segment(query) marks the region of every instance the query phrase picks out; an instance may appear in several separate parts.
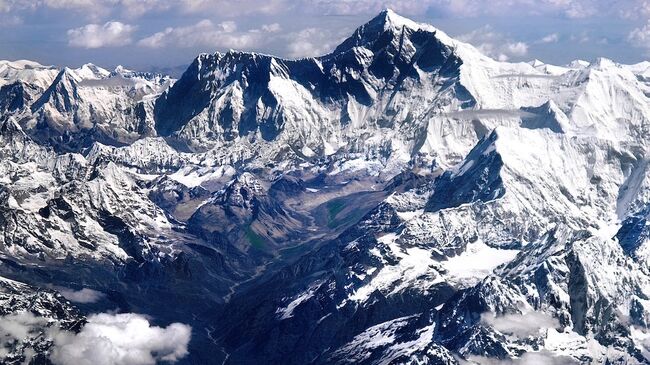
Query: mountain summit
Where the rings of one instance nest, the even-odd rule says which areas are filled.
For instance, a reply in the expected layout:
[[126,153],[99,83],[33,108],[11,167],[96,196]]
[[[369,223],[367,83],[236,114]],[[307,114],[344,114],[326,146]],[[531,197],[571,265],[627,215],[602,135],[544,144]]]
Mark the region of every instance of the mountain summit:
[[[459,81],[461,60],[450,46],[440,41],[435,30],[423,27],[387,11],[359,29],[331,53],[321,57],[296,60],[286,60],[270,56],[237,52],[219,53],[199,56],[181,78],[157,100],[155,108],[156,128],[161,135],[168,136],[191,150],[205,150],[213,147],[216,143],[257,143],[264,155],[272,159],[288,152],[301,156],[302,150],[321,156],[343,153],[376,153],[396,139],[405,146],[399,151],[406,158],[417,153],[417,143],[425,138],[424,115],[471,107],[475,101]],[[357,143],[364,134],[377,136],[362,146]]]

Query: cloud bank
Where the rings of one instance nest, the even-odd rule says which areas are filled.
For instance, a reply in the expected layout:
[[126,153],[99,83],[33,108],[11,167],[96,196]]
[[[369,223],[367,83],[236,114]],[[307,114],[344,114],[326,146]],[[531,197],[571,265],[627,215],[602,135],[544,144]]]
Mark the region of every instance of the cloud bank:
[[481,323],[492,327],[496,330],[500,332],[513,335],[522,338],[538,335],[542,329],[555,328],[560,326],[559,322],[554,318],[541,312],[530,312],[523,314],[508,314],[500,316],[496,316],[490,313],[484,313],[481,317]]
[[[191,326],[179,323],[174,323],[166,327],[152,326],[146,317],[136,314],[98,314],[89,316],[86,324],[79,333],[62,330],[54,320],[36,316],[28,312],[21,312],[0,317],[0,362],[11,353],[9,349],[23,349],[16,344],[53,343],[50,360],[56,365],[153,365],[160,362],[174,363],[189,354],[187,349],[191,336]],[[35,354],[34,350],[28,347],[22,352],[28,364]]]
[[174,323],[164,328],[150,325],[149,321],[143,316],[135,314],[96,314],[88,317],[88,322],[78,334],[61,331],[53,334],[54,346],[51,357],[52,362],[57,365],[153,365],[160,361],[174,362],[188,355],[187,347],[191,336],[191,328],[185,324]]

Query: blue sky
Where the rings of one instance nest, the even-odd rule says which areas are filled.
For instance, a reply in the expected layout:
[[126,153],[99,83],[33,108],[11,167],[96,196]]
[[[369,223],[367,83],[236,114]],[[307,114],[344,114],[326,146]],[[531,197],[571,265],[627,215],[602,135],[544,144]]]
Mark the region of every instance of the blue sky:
[[31,0],[0,0],[0,59],[31,59],[46,64],[77,66],[89,61],[109,68],[120,64],[133,68],[170,67],[188,64],[198,53],[232,49],[257,51],[290,58],[321,55],[329,51],[357,27],[385,8],[390,8],[407,17],[432,24],[452,35],[473,44],[495,58],[514,61],[538,59],[550,63],[563,64],[575,59],[592,60],[600,55],[626,64],[650,59],[650,0],[405,0],[387,1],[365,0]]

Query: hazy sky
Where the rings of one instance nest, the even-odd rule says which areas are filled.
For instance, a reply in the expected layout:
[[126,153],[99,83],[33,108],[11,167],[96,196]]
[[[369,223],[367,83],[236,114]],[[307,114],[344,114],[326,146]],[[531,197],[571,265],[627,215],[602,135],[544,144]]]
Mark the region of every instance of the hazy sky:
[[418,21],[432,24],[452,35],[475,45],[491,56],[512,61],[539,59],[550,63],[563,64],[575,59],[592,60],[600,55],[624,63],[634,63],[650,58],[650,0],[401,0],[389,1],[367,0],[43,0],[0,0],[0,59],[31,59],[46,64],[78,66],[89,61],[109,68],[120,64],[133,68],[170,67],[188,64],[199,53],[230,49],[251,50],[290,58],[321,55],[331,50],[357,27],[387,7]]

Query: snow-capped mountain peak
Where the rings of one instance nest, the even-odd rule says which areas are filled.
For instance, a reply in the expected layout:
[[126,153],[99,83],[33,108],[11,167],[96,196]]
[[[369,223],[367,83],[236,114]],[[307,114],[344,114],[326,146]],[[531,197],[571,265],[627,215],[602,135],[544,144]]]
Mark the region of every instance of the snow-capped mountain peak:
[[[383,28],[384,31],[393,30],[401,30],[405,28],[412,30],[419,30],[425,26],[405,17],[398,14],[391,9],[386,9],[360,28],[370,29],[375,28]],[[425,27],[433,29],[430,25]]]
[[107,70],[102,68],[91,63],[83,64],[80,68],[74,70],[76,75],[83,79],[101,79],[107,77],[111,72]]

